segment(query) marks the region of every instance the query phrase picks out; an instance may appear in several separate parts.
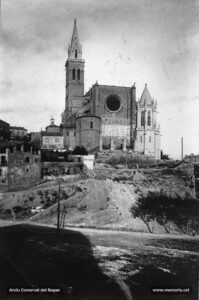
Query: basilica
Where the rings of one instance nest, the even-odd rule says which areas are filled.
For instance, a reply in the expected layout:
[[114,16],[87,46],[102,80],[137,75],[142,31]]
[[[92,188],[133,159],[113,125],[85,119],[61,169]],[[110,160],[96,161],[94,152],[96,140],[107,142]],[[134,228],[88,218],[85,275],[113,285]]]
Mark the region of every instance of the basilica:
[[72,37],[68,47],[68,57],[65,64],[66,74],[66,86],[65,109],[62,115],[62,122],[61,127],[64,138],[64,147],[68,149],[73,149],[77,146],[83,146],[90,152],[95,152],[109,150],[113,151],[118,150],[137,152],[151,156],[157,159],[160,159],[160,129],[157,123],[157,103],[150,95],[148,88],[146,83],[139,101],[136,98],[136,88],[135,83],[129,87],[105,85],[101,85],[96,82],[85,94],[84,89],[84,68],[85,62],[82,56],[82,47],[79,39],[76,21],[75,19]]

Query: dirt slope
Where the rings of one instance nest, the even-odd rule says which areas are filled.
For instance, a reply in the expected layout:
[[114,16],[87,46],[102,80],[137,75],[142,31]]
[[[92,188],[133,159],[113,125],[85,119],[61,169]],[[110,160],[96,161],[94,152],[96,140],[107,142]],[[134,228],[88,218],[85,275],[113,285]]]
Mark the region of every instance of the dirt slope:
[[[67,199],[61,201],[61,212],[65,206],[66,210],[65,225],[90,226],[112,228],[126,228],[136,230],[143,230],[144,227],[141,221],[133,219],[129,211],[130,207],[134,204],[138,196],[135,192],[135,188],[127,184],[126,185],[111,181],[112,180],[97,180],[91,179],[87,181],[81,181],[78,185],[82,190],[82,191]],[[50,223],[56,223],[56,219],[57,203],[51,207],[30,219]]]
[[[127,229],[138,231],[148,231],[143,222],[137,219],[133,219],[129,211],[130,207],[135,203],[137,198],[151,191],[160,191],[172,195],[178,194],[183,198],[187,193],[192,194],[194,189],[184,177],[176,175],[173,170],[159,169],[155,170],[151,168],[144,170],[129,169],[122,166],[117,166],[117,168],[113,168],[108,165],[98,164],[95,169],[95,173],[93,177],[89,179],[77,178],[62,183],[60,195],[61,203],[61,216],[65,206],[65,225],[80,226],[85,226],[102,228]],[[10,193],[0,194],[0,218],[9,219],[28,219],[51,224],[56,224],[57,219],[58,184],[56,181],[43,183],[28,190]],[[156,226],[155,230],[163,233],[163,229]],[[39,206],[43,211],[32,211]]]

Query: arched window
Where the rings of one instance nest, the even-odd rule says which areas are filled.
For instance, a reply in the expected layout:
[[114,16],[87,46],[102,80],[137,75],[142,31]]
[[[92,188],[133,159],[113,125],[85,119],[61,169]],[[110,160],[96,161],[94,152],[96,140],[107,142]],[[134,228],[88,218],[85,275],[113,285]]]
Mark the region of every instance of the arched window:
[[76,71],[74,68],[72,71],[72,79],[75,80],[76,74],[75,75]]
[[75,58],[77,58],[77,49],[75,49]]
[[145,111],[142,111],[141,114],[141,126],[145,126]]
[[151,126],[151,113],[152,112],[148,111],[147,121],[147,125],[150,126]]
[[80,80],[80,69],[78,69],[77,74],[78,80]]

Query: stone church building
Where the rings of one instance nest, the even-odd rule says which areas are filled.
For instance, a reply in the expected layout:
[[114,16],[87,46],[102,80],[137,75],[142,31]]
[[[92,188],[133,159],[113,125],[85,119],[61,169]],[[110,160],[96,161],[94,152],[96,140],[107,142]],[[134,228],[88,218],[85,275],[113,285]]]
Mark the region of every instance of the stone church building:
[[82,56],[82,47],[80,43],[75,19],[72,37],[71,41],[68,46],[68,57],[65,65],[66,71],[66,86],[65,109],[62,115],[62,122],[61,127],[63,131],[64,141],[65,148],[73,148],[76,146],[83,146],[90,152],[106,150],[125,150],[130,149],[134,151],[155,157],[156,159],[160,158],[160,129],[157,123],[157,104],[150,95],[147,85],[146,84],[140,99],[136,102],[136,89],[135,84],[129,87],[105,85],[100,85],[96,82],[85,95],[84,90],[84,68],[85,62]]

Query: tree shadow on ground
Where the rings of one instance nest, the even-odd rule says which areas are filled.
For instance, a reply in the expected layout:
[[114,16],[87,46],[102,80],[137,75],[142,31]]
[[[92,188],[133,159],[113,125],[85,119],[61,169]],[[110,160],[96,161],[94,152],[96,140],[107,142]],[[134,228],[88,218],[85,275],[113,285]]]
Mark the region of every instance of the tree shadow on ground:
[[[49,228],[49,227],[21,224],[0,228],[0,299],[12,299],[17,300],[26,299],[30,300],[35,299],[51,299],[96,300],[100,299],[119,300],[127,299],[123,291],[116,281],[112,280],[102,272],[93,254],[90,242],[83,234],[77,231],[69,230],[62,230],[59,237],[57,237],[55,228]],[[20,287],[49,288],[61,288],[61,293],[54,294],[52,293],[36,293],[32,294],[24,293],[8,293],[9,288],[22,288]]]
[[[159,269],[153,265],[149,264],[149,265],[145,267],[139,272],[134,275],[129,277],[126,281],[126,283],[130,288],[135,300],[160,300],[158,299],[165,300],[198,300],[197,296],[198,292],[197,283],[198,277],[196,272],[183,274],[173,274],[168,272],[164,270]],[[153,288],[190,288],[191,293],[169,292],[168,293],[162,292],[153,292]]]

